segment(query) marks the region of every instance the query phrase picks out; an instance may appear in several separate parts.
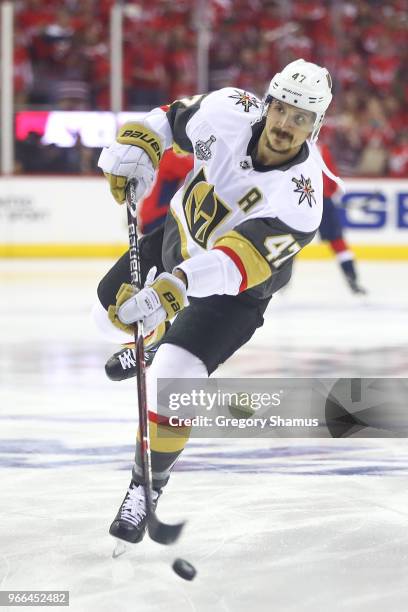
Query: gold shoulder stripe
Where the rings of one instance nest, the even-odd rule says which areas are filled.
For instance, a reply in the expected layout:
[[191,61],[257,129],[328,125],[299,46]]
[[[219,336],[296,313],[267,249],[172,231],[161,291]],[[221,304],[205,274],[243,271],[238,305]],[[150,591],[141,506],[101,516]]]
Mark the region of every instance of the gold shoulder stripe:
[[[242,287],[242,290],[251,288],[267,280],[272,274],[271,268],[266,260],[262,255],[249,240],[237,232],[232,230],[220,238],[216,241],[213,248],[218,248],[227,253],[230,251],[240,260],[241,265],[237,264],[239,269],[242,264],[241,274],[246,277],[246,286]],[[231,257],[235,260],[235,257]]]
[[154,168],[157,168],[162,156],[162,144],[158,135],[145,125],[137,123],[125,123],[120,129],[117,136],[117,142],[121,144],[138,146],[144,150],[150,158],[153,164]]

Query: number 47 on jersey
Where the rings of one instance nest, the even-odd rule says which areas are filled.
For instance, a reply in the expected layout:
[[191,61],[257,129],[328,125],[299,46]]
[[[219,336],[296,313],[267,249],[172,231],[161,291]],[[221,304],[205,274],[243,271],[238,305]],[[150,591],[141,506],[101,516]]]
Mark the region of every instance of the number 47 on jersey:
[[275,267],[279,267],[283,262],[293,256],[301,250],[301,246],[296,242],[292,234],[285,234],[287,235],[270,236],[265,239],[264,243],[265,247],[269,252],[266,258],[269,262],[272,262]]

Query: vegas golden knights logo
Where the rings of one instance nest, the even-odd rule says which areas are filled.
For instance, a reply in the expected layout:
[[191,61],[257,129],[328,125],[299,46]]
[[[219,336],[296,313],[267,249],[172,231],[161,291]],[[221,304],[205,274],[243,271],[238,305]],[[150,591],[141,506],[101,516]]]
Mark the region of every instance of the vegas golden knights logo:
[[217,227],[230,214],[230,208],[214,193],[214,186],[208,183],[203,169],[201,169],[188,186],[183,197],[183,207],[186,220],[192,237],[202,248],[207,248],[208,239]]

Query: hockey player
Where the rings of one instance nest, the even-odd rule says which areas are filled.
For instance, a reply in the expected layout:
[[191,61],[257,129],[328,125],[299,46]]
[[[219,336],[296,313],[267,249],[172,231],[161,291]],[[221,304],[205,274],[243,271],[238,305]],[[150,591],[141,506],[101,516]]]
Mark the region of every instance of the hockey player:
[[[365,295],[366,291],[359,282],[353,253],[350,249],[345,239],[339,213],[334,203],[333,198],[338,190],[338,185],[329,177],[323,175],[323,211],[322,220],[319,229],[319,234],[322,240],[328,242],[343,273],[349,287],[354,294]],[[323,158],[328,166],[336,173],[336,168],[328,147],[324,145],[320,147]]]
[[[113,340],[130,340],[132,322],[143,320],[144,332],[151,332],[179,313],[162,341],[147,374],[147,395],[149,410],[151,460],[155,503],[169,478],[170,472],[188,440],[189,428],[177,428],[177,437],[160,436],[160,428],[169,429],[168,422],[155,412],[157,378],[205,378],[251,338],[257,328],[263,324],[263,315],[273,294],[286,284],[291,276],[293,257],[312,240],[320,224],[323,202],[322,169],[336,180],[325,165],[315,145],[326,111],[332,99],[330,75],[326,69],[297,59],[272,78],[264,102],[241,90],[230,88],[174,102],[168,107],[151,111],[140,124],[126,124],[120,129],[116,142],[102,152],[99,162],[117,202],[124,203],[126,183],[131,179],[137,180],[137,196],[140,200],[151,188],[163,151],[175,144],[181,149],[194,154],[194,168],[173,198],[164,226],[145,236],[140,242],[142,277],[146,280],[145,287],[134,295],[129,284],[129,258],[126,252],[101,281],[98,288],[98,301],[94,311],[96,321],[105,333],[111,330]],[[110,528],[111,535],[132,542],[141,541],[146,528],[146,511],[138,441],[130,486]]]

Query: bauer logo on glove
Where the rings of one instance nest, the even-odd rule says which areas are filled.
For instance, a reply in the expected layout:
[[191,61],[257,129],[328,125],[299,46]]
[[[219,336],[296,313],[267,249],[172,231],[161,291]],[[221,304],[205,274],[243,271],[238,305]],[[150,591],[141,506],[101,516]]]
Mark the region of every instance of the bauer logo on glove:
[[109,183],[112,195],[119,204],[125,201],[126,192],[125,192],[128,181],[134,179],[136,183],[135,199],[138,201],[150,192],[155,178],[155,172],[162,155],[162,144],[160,138],[146,125],[135,123],[126,123],[119,131],[116,141],[109,147],[102,150],[98,163]]
[[148,334],[163,322],[171,319],[187,305],[188,301],[185,285],[182,280],[171,274],[165,272],[161,274],[155,280],[156,268],[154,267],[149,271],[144,288],[139,292],[133,295],[129,295],[125,289],[129,285],[123,284],[118,294],[122,299],[126,294],[127,300],[118,300],[116,306],[116,314],[122,324],[129,325],[142,320],[143,324],[144,335]]
[[179,303],[176,298],[172,293],[168,291],[163,294],[163,296],[167,301],[175,314],[181,310],[180,304]]
[[[162,149],[160,141],[156,135],[149,129],[138,124],[125,124],[119,132],[117,140],[120,144],[126,144],[140,147],[144,149],[151,159],[154,166],[156,168],[161,159]],[[136,127],[138,129],[128,129]]]

